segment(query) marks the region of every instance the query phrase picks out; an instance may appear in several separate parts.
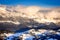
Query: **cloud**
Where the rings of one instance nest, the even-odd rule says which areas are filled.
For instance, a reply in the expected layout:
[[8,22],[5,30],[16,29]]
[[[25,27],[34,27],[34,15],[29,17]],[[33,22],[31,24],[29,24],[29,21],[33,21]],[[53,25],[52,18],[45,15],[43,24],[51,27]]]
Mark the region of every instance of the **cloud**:
[[[55,23],[59,23],[60,21],[60,11],[59,13],[60,9],[60,8],[45,8],[37,6],[20,6],[22,5],[18,6],[3,6],[5,5],[2,6],[1,4],[0,9],[0,22],[1,24],[3,21],[4,26],[5,24],[10,26],[9,27],[17,25],[15,26],[19,26],[21,23],[22,27],[18,27],[17,30],[19,28],[23,28],[28,26],[28,27],[33,25],[31,24],[35,24],[34,26],[38,25],[36,24],[35,23],[35,22],[42,23],[50,22],[48,23],[52,22]],[[8,24],[6,24],[6,23],[7,23]]]
[[[17,5],[19,6],[9,6],[11,7],[4,6],[0,6],[0,15],[2,15],[2,17],[9,18],[10,17],[14,17],[14,18],[18,16],[30,18],[36,18],[40,20],[40,19],[50,20],[57,21],[53,19],[56,18],[60,18],[59,15],[60,17],[59,11],[58,13],[59,9],[57,8],[44,8],[36,6],[26,6],[28,7],[23,6],[19,5],[21,6]],[[3,17],[3,15],[4,15],[4,16]],[[46,19],[45,18],[46,16]],[[40,21],[40,22],[41,22],[42,21]]]

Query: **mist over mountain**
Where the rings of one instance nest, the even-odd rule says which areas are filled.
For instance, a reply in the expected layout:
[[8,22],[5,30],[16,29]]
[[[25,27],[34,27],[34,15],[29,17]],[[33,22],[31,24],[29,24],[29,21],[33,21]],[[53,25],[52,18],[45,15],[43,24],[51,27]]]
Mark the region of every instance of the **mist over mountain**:
[[[50,28],[51,29],[60,28],[60,8],[45,8],[37,6],[26,6],[28,7],[19,5],[17,6],[12,6],[0,5],[0,25],[1,29],[0,27],[1,31],[3,29],[14,31],[19,29],[28,27],[29,28],[38,27],[39,26],[41,28]],[[49,27],[42,27],[41,25],[47,26],[46,25]]]

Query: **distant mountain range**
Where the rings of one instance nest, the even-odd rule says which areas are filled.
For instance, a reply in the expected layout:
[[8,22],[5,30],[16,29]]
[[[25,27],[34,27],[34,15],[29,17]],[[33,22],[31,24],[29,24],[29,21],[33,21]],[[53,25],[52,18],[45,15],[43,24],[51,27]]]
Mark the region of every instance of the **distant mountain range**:
[[[28,28],[35,28],[39,26],[42,24],[42,25],[49,25],[50,27],[44,27],[44,28],[47,28],[47,29],[50,28],[50,29],[60,28],[60,8],[58,7],[57,8],[43,8],[43,7],[38,7],[38,6],[27,6],[27,7],[26,6],[19,6],[19,5],[18,6],[6,6],[6,5],[0,5],[0,26],[1,28],[0,29],[2,30],[3,28],[4,30],[11,30],[11,31],[14,31],[22,28],[25,28],[28,27]],[[56,25],[56,27],[54,26],[52,27],[52,26],[50,26],[51,22],[53,25]],[[40,28],[42,28],[41,26]],[[51,27],[51,28],[50,28]]]

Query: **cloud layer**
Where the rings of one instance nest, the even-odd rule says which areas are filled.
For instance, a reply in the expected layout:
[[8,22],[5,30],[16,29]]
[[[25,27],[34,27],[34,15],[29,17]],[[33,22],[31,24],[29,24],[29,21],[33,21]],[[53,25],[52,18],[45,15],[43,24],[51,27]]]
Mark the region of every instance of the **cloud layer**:
[[[0,23],[7,23],[10,24],[9,26],[13,26],[10,23],[14,24],[14,25],[20,25],[20,24],[24,24],[23,27],[20,27],[21,28],[25,27],[25,26],[31,27],[32,24],[34,24],[35,22],[33,22],[32,20],[36,21],[36,22],[38,22],[38,23],[46,23],[47,22],[59,23],[60,22],[60,8],[42,8],[42,7],[38,7],[38,6],[27,6],[26,8],[25,6],[20,6],[19,4],[18,6],[5,6],[5,5],[0,5]],[[28,24],[28,23],[32,23],[32,24]],[[35,27],[36,27],[36,24]],[[5,24],[4,24],[5,25]],[[6,25],[7,25],[7,24]],[[29,25],[29,26],[28,25]],[[15,26],[14,26],[15,27]],[[8,28],[9,29],[9,28]],[[18,29],[18,28],[17,29]]]
[[[46,20],[46,21],[56,22],[55,18],[58,18],[59,19],[60,17],[59,17],[60,16],[60,8],[42,8],[42,7],[38,7],[38,6],[28,6],[28,7],[20,6],[19,5],[14,7],[14,6],[0,6],[0,16],[2,16],[3,18],[9,18],[9,17],[18,17],[18,16],[21,16],[21,17],[33,18],[33,19],[36,18],[36,19],[39,19],[40,21],[39,22],[41,22],[41,20],[45,21]],[[42,19],[40,20],[40,19]],[[58,21],[58,20],[57,20]]]

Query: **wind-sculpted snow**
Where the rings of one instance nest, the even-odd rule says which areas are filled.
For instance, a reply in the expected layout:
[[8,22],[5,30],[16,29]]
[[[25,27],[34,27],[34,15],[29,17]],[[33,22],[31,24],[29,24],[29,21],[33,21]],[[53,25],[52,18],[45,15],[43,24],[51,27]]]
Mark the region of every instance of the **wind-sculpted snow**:
[[39,27],[40,28],[44,28],[49,29],[47,28],[51,29],[55,29],[60,28],[60,8],[46,8],[35,6],[18,6],[20,5],[16,6],[12,6],[0,5],[0,28],[3,29],[9,30],[13,31],[14,29],[14,31],[19,29],[22,28],[27,28],[25,27],[31,28],[35,28]]

